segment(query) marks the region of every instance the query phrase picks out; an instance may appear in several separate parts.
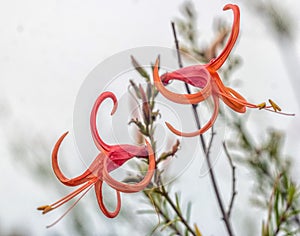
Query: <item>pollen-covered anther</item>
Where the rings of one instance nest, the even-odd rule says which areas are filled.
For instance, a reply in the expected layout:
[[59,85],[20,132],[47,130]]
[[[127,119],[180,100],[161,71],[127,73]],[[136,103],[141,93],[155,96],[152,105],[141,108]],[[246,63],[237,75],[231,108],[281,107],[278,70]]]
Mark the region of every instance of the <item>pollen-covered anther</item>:
[[266,107],[266,102],[264,102],[257,105],[257,106],[259,109],[260,110]]
[[43,212],[47,207],[48,209],[49,205],[42,205],[44,206],[40,206],[36,209],[38,210],[42,210]]
[[281,109],[275,102],[270,99],[268,100],[270,104],[273,108],[275,112],[280,111],[281,111]]
[[55,208],[50,207],[52,206],[48,206],[43,210],[42,214],[45,214],[50,211],[54,209]]
[[49,205],[44,205],[37,208],[37,210],[39,210],[43,211],[42,214],[44,214],[52,210],[53,208]]

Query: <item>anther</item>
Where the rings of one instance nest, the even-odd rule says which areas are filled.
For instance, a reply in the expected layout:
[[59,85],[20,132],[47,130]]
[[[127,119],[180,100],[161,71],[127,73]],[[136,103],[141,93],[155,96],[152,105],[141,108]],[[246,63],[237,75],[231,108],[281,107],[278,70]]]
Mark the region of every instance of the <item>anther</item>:
[[37,210],[41,210],[44,211],[47,207],[48,209],[49,205],[45,205],[38,207]]
[[51,206],[47,206],[43,211],[42,214],[45,214],[53,209]]
[[259,109],[260,110],[266,107],[266,103],[264,102],[257,105],[257,106]]
[[268,100],[269,102],[273,108],[275,112],[280,111],[281,111],[281,109],[275,102],[270,99]]

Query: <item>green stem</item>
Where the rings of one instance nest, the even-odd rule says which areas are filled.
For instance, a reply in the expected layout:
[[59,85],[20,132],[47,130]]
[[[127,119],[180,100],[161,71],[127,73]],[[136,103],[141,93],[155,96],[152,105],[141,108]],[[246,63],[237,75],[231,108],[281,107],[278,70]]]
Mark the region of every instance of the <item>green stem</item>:
[[186,228],[192,235],[196,236],[196,234],[182,215],[181,213],[172,200],[168,194],[168,193],[165,189],[163,185],[162,184],[161,190],[162,188],[162,192],[160,192],[165,198],[172,208],[176,213],[182,223],[184,224]]

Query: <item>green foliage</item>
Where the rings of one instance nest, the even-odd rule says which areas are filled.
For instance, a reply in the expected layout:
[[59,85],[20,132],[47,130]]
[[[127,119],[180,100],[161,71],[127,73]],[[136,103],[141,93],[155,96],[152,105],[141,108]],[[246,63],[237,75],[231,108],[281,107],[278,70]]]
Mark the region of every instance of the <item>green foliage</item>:
[[[300,232],[298,216],[300,212],[299,203],[299,188],[290,180],[286,174],[279,174],[274,184],[272,193],[269,201],[268,218],[266,222],[262,224],[262,236],[270,236],[277,235],[281,233],[285,235],[296,235]],[[295,208],[297,204],[298,209]]]
[[279,235],[280,232],[284,235],[295,235],[299,233],[300,225],[299,215],[300,211],[299,187],[294,182],[290,174],[291,172],[292,160],[282,154],[284,136],[282,132],[274,129],[270,129],[268,130],[266,139],[257,144],[253,141],[254,139],[247,130],[243,121],[237,118],[232,125],[238,135],[238,139],[231,143],[231,148],[234,150],[239,151],[240,156],[237,158],[241,164],[245,165],[250,171],[254,179],[253,194],[250,196],[252,204],[268,211],[268,217],[266,221],[263,221],[262,228],[262,235],[264,236]]

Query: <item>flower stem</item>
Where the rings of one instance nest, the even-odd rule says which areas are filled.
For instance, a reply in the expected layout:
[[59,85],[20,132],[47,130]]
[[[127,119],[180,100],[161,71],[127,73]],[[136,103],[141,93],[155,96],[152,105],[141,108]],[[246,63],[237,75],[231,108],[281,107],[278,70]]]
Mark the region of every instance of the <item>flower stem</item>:
[[185,219],[182,215],[181,213],[176,206],[170,197],[168,193],[163,185],[161,185],[161,189],[162,191],[160,192],[165,198],[172,208],[176,213],[182,223],[184,224],[186,228],[192,235],[196,236],[195,232],[193,230]]
[[[172,222],[169,216],[166,214],[165,213],[161,207],[161,205],[154,200],[151,201],[155,208],[158,213],[163,217],[165,221],[168,225],[169,227],[173,229],[173,230],[176,234],[177,235],[182,235],[178,228],[177,228],[176,224],[169,224],[169,222]],[[151,197],[150,193],[147,193],[147,191],[143,191],[147,198],[151,199]]]
[[[168,192],[165,188],[161,176],[162,172],[157,169],[155,172],[154,180],[153,180],[155,187],[156,185],[156,190],[152,192],[148,192],[148,190],[143,191],[145,195],[150,201],[154,206],[156,210],[163,218],[165,223],[166,223],[165,227],[169,227],[178,235],[182,236],[185,234],[181,232],[181,228],[177,226],[176,222],[179,221],[183,224],[187,232],[194,236],[196,236],[196,234],[185,218],[182,214],[180,208],[178,208],[170,196]],[[153,111],[155,102],[155,97],[154,92],[151,94],[154,94],[150,97],[150,101],[147,100],[145,94],[142,87],[140,87],[140,92],[143,98],[143,105],[147,104],[149,109],[148,114],[149,120],[145,121],[146,115],[144,118],[145,131],[144,135],[150,139],[150,142],[153,149],[154,153],[156,153],[156,148],[154,136],[155,127],[154,123],[155,119],[150,118],[156,113]],[[168,214],[161,201],[155,199],[155,194],[159,194],[161,197],[161,199],[164,198],[166,202],[176,214],[176,218],[172,219]],[[152,86],[152,90],[154,91],[155,89],[154,85],[149,84],[149,86]],[[143,115],[146,109],[142,109]],[[135,64],[139,65],[138,64],[135,59]],[[156,162],[157,163],[159,162],[159,158]]]

